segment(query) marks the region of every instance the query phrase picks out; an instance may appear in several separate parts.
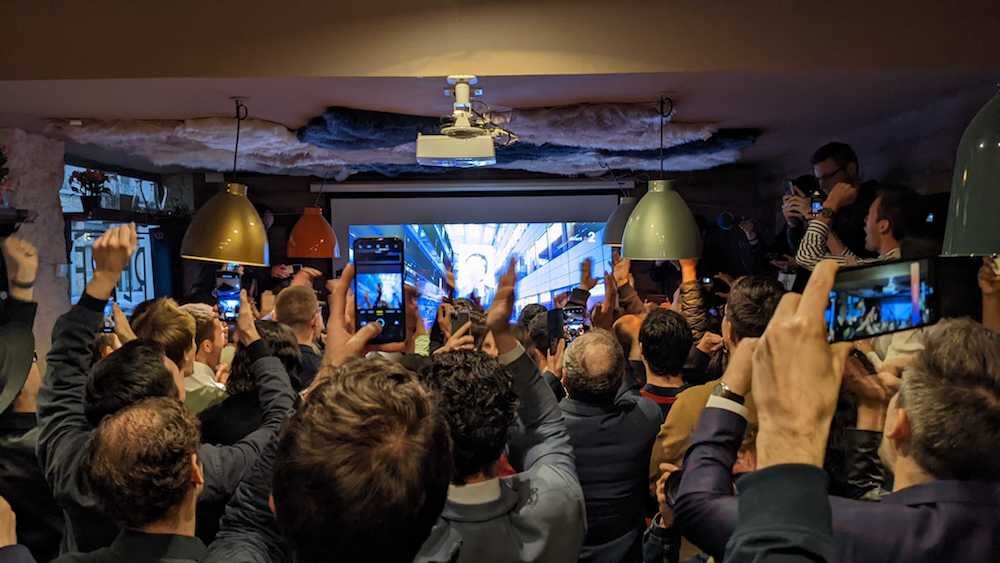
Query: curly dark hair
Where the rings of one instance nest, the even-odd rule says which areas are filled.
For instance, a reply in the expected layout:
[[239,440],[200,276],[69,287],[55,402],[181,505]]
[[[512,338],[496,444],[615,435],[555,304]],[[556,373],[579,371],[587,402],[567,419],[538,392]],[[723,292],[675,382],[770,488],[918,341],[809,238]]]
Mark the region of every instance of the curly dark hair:
[[101,419],[141,400],[153,397],[179,398],[179,391],[172,375],[163,362],[164,350],[160,345],[150,341],[138,339],[127,343],[93,366],[84,391],[84,414],[91,425],[96,427]]
[[[299,374],[301,370],[302,356],[298,341],[289,326],[273,321],[259,320],[254,323],[262,338],[269,346],[272,354],[280,360],[289,376],[293,389],[298,392],[303,389]],[[231,364],[230,374],[226,387],[227,394],[235,395],[247,392],[256,392],[258,388],[258,382],[251,371],[252,361],[245,347],[239,343]]]
[[685,318],[674,310],[656,309],[648,314],[640,327],[639,340],[642,347],[642,356],[647,362],[651,371],[657,375],[675,375],[680,373],[686,360],[693,342],[693,335]]
[[292,545],[296,561],[328,561],[331,553],[346,561],[412,561],[443,510],[452,471],[451,446],[446,420],[433,394],[418,381],[417,375],[398,364],[378,358],[349,362],[322,379],[288,421],[278,439],[272,486],[277,526]]
[[785,291],[783,286],[777,280],[756,276],[745,276],[736,280],[731,287],[728,300],[725,309],[725,318],[731,324],[734,335],[739,338],[758,337],[762,335]]
[[130,528],[139,528],[161,519],[174,507],[181,503],[190,490],[193,470],[191,456],[196,453],[200,442],[199,422],[179,400],[171,398],[148,398],[103,419],[88,441],[84,467],[85,475],[103,511],[122,526]]
[[420,372],[423,382],[438,394],[448,422],[454,447],[454,484],[465,484],[467,478],[478,473],[491,474],[507,442],[509,428],[515,417],[517,401],[509,371],[494,358],[478,351],[456,351],[433,356],[432,361]]

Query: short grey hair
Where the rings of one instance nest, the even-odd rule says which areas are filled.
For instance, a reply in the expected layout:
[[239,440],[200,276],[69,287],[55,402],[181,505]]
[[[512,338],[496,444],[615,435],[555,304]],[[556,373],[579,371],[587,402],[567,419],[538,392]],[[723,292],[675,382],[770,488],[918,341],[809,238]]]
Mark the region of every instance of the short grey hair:
[[922,468],[938,479],[994,481],[1000,473],[1000,451],[996,446],[1000,441],[1000,335],[969,319],[943,320],[935,326],[924,330],[924,349],[916,355],[912,364],[905,372],[897,404],[906,410],[911,424],[913,457]]
[[622,348],[612,333],[601,329],[596,329],[577,337],[566,350],[564,359],[565,383],[570,395],[612,398],[617,392],[625,371],[625,358]]

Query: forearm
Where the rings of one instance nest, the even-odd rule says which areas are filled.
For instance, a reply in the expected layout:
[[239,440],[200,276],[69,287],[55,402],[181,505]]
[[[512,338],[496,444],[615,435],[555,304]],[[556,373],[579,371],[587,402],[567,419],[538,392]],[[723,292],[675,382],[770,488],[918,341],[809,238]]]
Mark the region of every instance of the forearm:
[[687,322],[691,330],[695,342],[700,340],[707,330],[707,318],[701,291],[697,280],[692,280],[683,282],[680,288],[680,312]]
[[832,514],[826,492],[826,475],[821,468],[806,465],[784,464],[760,470],[743,479],[739,505],[739,523],[726,548],[725,563],[759,562],[802,563],[831,562],[835,560],[832,533]]
[[619,285],[618,292],[618,297],[620,305],[626,314],[631,314],[638,315],[644,312],[642,301],[635,289],[629,284]]
[[846,263],[846,258],[842,256],[834,256],[828,252],[827,245],[830,229],[827,223],[818,219],[811,220],[796,253],[795,260],[801,266],[812,271],[821,260],[832,259],[841,264]]
[[522,351],[518,343],[517,348],[501,356],[500,360],[511,373],[514,390],[519,400],[518,412],[519,418],[524,426],[524,439],[519,441],[524,445],[525,455],[524,467],[526,471],[538,463],[561,466],[571,473],[575,475],[575,460],[562,414],[553,392],[539,374],[537,368],[528,355]]
[[983,295],[983,311],[982,309],[983,326],[996,332],[1000,332],[1000,293],[994,293]]

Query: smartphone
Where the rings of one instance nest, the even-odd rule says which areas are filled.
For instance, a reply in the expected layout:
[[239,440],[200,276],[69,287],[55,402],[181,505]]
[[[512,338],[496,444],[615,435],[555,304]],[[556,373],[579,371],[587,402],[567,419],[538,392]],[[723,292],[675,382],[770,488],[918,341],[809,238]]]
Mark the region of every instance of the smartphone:
[[102,328],[102,333],[114,333],[116,328],[114,318],[114,312],[113,307],[116,302],[116,294],[113,292],[104,309],[104,320]]
[[810,199],[810,210],[813,215],[817,215],[821,212],[823,208],[823,204],[825,200],[825,196],[822,191],[817,190],[812,193]]
[[791,180],[785,180],[784,185],[784,196],[790,196],[795,195],[795,183]]
[[228,322],[236,322],[239,315],[240,305],[241,278],[239,273],[226,270],[219,270],[216,276],[216,288],[215,292],[217,300],[219,314],[223,321]]
[[710,285],[714,283],[712,277],[708,276],[705,276],[701,278],[701,283],[706,285]]
[[467,323],[472,322],[469,333],[474,339],[474,345],[477,350],[481,349],[483,342],[488,331],[485,324],[485,315],[476,311],[470,311],[462,310],[456,312],[452,319],[452,334],[456,332]]
[[562,309],[563,325],[564,329],[563,333],[568,343],[571,342],[586,331],[586,311],[585,307],[577,305],[568,305]]
[[933,259],[924,259],[903,261],[839,270],[825,313],[829,342],[852,341],[932,325],[940,319],[939,296]]
[[549,353],[554,353],[560,339],[565,338],[564,320],[563,309],[552,309],[547,312],[547,332],[549,344]]
[[353,250],[355,269],[354,285],[356,316],[356,329],[373,322],[382,326],[381,334],[370,342],[375,344],[401,342],[406,339],[404,300],[404,245],[401,239],[393,237],[384,238],[360,238],[355,240]]
[[453,334],[470,321],[470,315],[468,311],[456,311],[452,318],[451,328]]

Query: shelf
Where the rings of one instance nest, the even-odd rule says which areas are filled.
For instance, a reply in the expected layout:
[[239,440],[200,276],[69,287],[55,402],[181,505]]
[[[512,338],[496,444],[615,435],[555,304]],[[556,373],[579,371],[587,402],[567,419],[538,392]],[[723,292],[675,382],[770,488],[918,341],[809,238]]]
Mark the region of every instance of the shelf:
[[186,215],[172,215],[125,211],[112,209],[99,209],[91,213],[76,212],[64,213],[64,218],[68,221],[86,221],[91,220],[117,222],[123,223],[128,222],[132,222],[144,224],[165,224],[186,222],[190,220],[190,216]]

